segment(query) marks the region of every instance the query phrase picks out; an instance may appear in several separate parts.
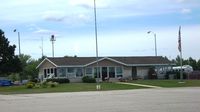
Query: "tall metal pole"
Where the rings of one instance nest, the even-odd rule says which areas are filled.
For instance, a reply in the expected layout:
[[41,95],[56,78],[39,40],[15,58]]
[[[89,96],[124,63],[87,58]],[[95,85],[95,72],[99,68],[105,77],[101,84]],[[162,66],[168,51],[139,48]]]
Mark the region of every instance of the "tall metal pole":
[[52,41],[52,57],[54,57],[54,45],[55,39],[54,35],[51,35],[51,37],[50,41]]
[[155,56],[157,56],[157,44],[156,37],[156,33],[154,33],[155,45]]
[[183,82],[183,75],[182,62],[182,50],[180,53],[180,63],[181,67],[180,74],[180,81]]
[[181,67],[180,74],[180,81],[183,82],[183,76],[182,63],[182,47],[181,43],[182,45],[181,40],[181,26],[179,26],[179,30],[178,35],[179,36],[178,39],[178,45],[179,43],[178,47],[180,54],[180,63]]
[[44,56],[43,49],[43,37],[41,37],[42,44],[41,48],[42,54],[42,58]]
[[99,68],[98,61],[98,57],[99,59],[98,52],[98,37],[97,24],[97,18],[96,14],[97,16],[96,11],[96,0],[94,0],[94,16],[95,22],[94,20],[95,24],[95,33],[96,47],[96,62],[97,76],[97,82],[96,89],[99,90],[101,88],[99,83],[100,81],[100,76],[98,66]]
[[152,33],[154,34],[154,39],[155,49],[154,47],[155,51],[155,56],[157,56],[157,42],[156,37],[156,33],[155,33],[151,31],[146,32],[149,34]]
[[20,44],[20,32],[19,31],[17,32],[17,30],[18,29],[14,29],[14,32],[16,32],[18,33],[18,40],[19,51],[19,55],[21,55],[21,51]]
[[18,32],[18,38],[19,50],[19,55],[21,55],[21,51],[20,44],[20,32]]

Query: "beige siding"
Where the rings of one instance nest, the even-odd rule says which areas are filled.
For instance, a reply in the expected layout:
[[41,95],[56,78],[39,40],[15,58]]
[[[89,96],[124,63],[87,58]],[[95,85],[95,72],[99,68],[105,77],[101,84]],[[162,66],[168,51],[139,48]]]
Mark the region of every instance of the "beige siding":
[[[55,66],[51,63],[49,61],[45,60],[39,68],[39,74],[38,78],[41,79],[44,74],[44,69],[47,68],[54,68]],[[44,78],[44,77],[43,76],[43,78]]]
[[140,78],[145,79],[143,78],[147,77],[149,69],[149,67],[137,67],[137,77]]
[[123,77],[126,78],[131,78],[132,76],[132,67],[125,67],[124,65],[123,70]]

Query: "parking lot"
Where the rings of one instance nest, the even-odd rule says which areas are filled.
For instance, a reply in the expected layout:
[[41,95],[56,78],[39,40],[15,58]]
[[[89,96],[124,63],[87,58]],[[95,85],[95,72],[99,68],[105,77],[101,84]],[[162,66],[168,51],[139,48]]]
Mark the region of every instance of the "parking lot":
[[0,95],[0,106],[1,112],[200,112],[200,87],[192,88],[174,88],[146,89],[115,91],[104,91],[88,92],[56,93],[34,94],[7,95]]

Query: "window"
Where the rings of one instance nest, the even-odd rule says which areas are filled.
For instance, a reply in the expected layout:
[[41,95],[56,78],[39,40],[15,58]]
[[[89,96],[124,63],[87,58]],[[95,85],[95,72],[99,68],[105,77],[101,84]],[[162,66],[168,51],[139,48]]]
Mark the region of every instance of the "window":
[[122,77],[122,67],[116,67],[116,76],[118,77]]
[[66,77],[66,68],[60,68],[56,69],[58,70],[58,76],[61,77]]
[[[94,67],[94,77],[97,78],[97,67]],[[100,67],[98,67],[98,78],[100,78]]]
[[92,68],[86,68],[86,75],[92,75]]
[[113,67],[109,67],[109,76],[110,78],[114,78],[115,76],[115,68]]
[[69,78],[75,78],[76,77],[75,68],[71,67],[67,68],[67,74]]
[[82,68],[77,68],[76,75],[76,77],[82,77],[83,75]]
[[52,67],[51,69],[51,73],[52,75],[54,71]]
[[50,69],[47,69],[47,74],[51,73],[50,72]]
[[57,76],[57,70],[58,69],[54,68],[54,74],[56,78]]
[[68,68],[67,71],[69,73],[74,73],[75,69],[71,67],[72,68]]
[[48,70],[44,69],[44,78],[48,77],[47,76],[47,71]]

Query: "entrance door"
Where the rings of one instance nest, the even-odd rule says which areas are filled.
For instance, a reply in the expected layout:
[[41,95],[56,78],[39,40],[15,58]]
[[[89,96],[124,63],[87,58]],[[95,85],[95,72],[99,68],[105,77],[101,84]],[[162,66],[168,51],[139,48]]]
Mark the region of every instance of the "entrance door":
[[105,81],[105,79],[107,76],[107,67],[102,67],[102,81]]
[[132,67],[132,78],[133,80],[137,79],[137,71],[136,67]]

